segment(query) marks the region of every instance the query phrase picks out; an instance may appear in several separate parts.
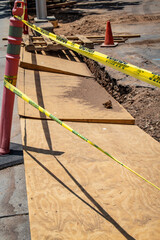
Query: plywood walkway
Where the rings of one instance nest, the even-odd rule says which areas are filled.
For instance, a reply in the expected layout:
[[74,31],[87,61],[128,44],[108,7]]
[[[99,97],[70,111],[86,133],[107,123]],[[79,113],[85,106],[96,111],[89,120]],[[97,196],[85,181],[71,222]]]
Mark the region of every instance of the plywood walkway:
[[79,61],[79,60],[75,55],[71,55],[73,61],[68,61],[67,58],[68,55],[63,54],[63,57],[67,59],[64,59],[59,57],[47,56],[42,54],[38,54],[27,52],[26,52],[23,47],[21,53],[20,67],[27,68],[25,69],[39,70],[48,72],[61,73],[69,75],[84,76],[89,77],[93,77],[92,73],[89,70],[85,64]]
[[[22,69],[20,69],[19,74],[18,88],[30,97],[41,106],[45,108],[49,111],[54,115],[63,120],[65,120],[95,122],[120,123],[134,124],[134,118],[115,100],[96,82],[92,79],[88,78],[75,76],[37,71]],[[45,115],[40,113],[27,103],[20,99],[19,104],[19,114],[22,116],[34,118],[40,118],[44,119]],[[106,109],[103,104],[110,100],[111,100],[112,104],[112,109]]]
[[[109,158],[56,123],[40,115],[38,111],[19,99],[19,113],[21,117],[22,141],[23,139],[25,169],[31,233],[32,240],[46,239],[77,240],[136,239],[144,240],[149,239],[159,240],[160,230],[160,192],[149,185]],[[20,69],[18,83],[19,88],[39,104],[61,119],[71,121],[66,123],[121,161],[160,187],[159,173],[160,169],[160,144],[134,125],[134,120],[128,112],[121,106],[102,88],[91,78],[82,77]],[[102,104],[111,99],[113,109],[105,109]]]
[[[22,119],[21,121],[24,149],[25,167],[29,208],[31,235],[33,239],[70,239],[83,240],[90,239],[94,240],[109,239],[138,239],[143,240],[150,239],[159,240],[160,232],[160,192],[147,184],[103,154],[79,139],[74,135],[52,121],[41,120]],[[103,124],[75,123],[69,121],[69,125],[101,146],[127,165],[160,186],[159,169],[160,171],[160,144],[154,140],[136,126]]]
[[[117,123],[134,124],[134,118],[116,101],[96,82],[93,79],[91,73],[85,64],[86,63],[78,62],[79,58],[73,53],[73,61],[55,57],[25,52],[22,47],[21,60],[21,64],[23,61],[31,64],[35,69],[38,64],[46,67],[53,67],[57,69],[69,72],[73,72],[75,74],[84,75],[85,77],[67,75],[44,71],[29,70],[24,68],[20,68],[18,85],[19,89],[29,96],[41,106],[45,108],[57,117],[63,120],[95,122]],[[22,100],[19,100],[19,114],[22,116],[34,118],[40,118],[45,119],[45,116],[34,109]],[[103,104],[104,104],[110,100],[112,103],[112,109],[106,109]],[[70,53],[65,55],[66,58],[72,54]]]

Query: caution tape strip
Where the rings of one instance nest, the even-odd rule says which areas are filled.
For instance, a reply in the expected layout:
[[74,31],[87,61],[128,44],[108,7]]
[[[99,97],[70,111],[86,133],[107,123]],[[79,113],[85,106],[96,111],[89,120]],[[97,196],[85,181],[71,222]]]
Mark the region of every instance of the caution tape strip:
[[93,50],[85,47],[81,45],[75,43],[63,37],[56,35],[36,26],[21,18],[17,16],[13,16],[20,20],[29,27],[43,35],[68,48],[91,59],[101,63],[119,71],[131,76],[160,88],[160,75],[141,68],[139,68],[131,64],[116,59],[108,56],[99,52]]
[[13,85],[16,86],[17,76],[10,76],[4,75],[4,79]]
[[160,188],[156,186],[156,185],[149,181],[145,178],[127,166],[118,160],[107,152],[105,151],[101,148],[85,137],[80,134],[76,131],[74,130],[69,126],[56,117],[40,106],[27,96],[14,86],[8,82],[8,81],[4,79],[4,86],[21,98],[25,101],[27,102],[35,108],[39,110],[39,111],[43,113],[50,118],[55,121],[62,126],[80,138],[96,148],[103,153],[119,164],[127,169],[145,181],[157,189],[160,190]]

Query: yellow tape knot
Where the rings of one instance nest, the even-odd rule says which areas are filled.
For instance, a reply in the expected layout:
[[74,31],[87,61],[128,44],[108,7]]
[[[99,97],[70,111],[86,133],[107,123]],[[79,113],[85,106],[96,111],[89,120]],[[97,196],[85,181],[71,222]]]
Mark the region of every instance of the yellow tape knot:
[[15,86],[16,86],[17,76],[10,76],[4,75],[4,80],[5,80]]

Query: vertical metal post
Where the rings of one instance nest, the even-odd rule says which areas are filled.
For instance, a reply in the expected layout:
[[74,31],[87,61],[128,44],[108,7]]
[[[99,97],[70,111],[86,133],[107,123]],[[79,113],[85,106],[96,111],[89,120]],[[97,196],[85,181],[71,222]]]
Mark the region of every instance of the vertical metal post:
[[[8,43],[6,59],[5,74],[5,79],[12,83],[14,85],[16,85],[16,80],[18,71],[18,67],[20,56],[20,50],[22,38],[23,23],[19,20],[14,18],[15,17],[11,17],[10,20],[9,32]],[[13,93],[9,90],[4,87],[3,92],[2,108],[1,112],[0,127],[0,155],[1,155],[9,153],[10,140],[11,130],[12,120],[14,101],[15,94]],[[24,2],[20,1],[15,1],[13,10],[12,11],[13,15],[22,16],[23,14],[23,10]]]
[[36,0],[36,9],[37,19],[47,19],[47,11],[46,0]]
[[[24,20],[28,21],[28,17],[27,6],[27,0],[24,0],[25,5],[25,9]],[[24,34],[28,34],[28,26],[24,24],[23,27],[23,32]]]

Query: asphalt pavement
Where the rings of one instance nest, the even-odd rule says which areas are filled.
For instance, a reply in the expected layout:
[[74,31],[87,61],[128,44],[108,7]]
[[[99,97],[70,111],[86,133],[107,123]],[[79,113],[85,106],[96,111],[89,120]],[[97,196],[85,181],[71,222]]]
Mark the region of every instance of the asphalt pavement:
[[[112,24],[112,30],[115,35],[132,34],[138,34],[141,36],[137,38],[132,38],[128,39],[125,43],[120,44],[116,47],[112,48],[101,48],[100,45],[95,46],[95,50],[103,53],[107,55],[126,62],[155,73],[160,74],[160,50],[159,46],[160,36],[160,23],[156,23],[152,22],[153,23],[133,24]],[[108,67],[105,68],[111,77],[117,80],[118,84],[134,86],[152,88],[157,88],[152,85],[146,83]]]

